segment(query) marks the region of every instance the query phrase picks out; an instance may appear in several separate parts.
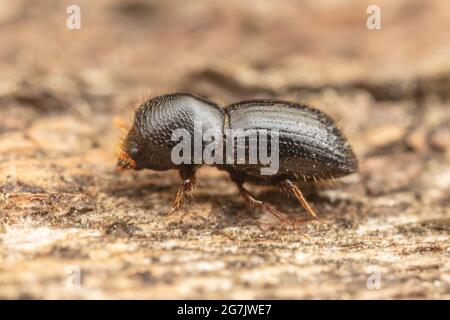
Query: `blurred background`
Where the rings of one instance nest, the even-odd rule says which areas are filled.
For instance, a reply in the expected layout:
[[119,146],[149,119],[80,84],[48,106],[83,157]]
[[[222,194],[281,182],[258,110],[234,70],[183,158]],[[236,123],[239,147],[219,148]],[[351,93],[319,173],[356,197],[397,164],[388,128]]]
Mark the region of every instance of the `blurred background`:
[[[104,1],[46,1],[1,0],[0,11],[0,297],[15,298],[405,298],[449,298],[448,247],[450,188],[450,7],[449,1],[359,1],[316,0],[312,1],[173,1]],[[307,224],[297,231],[287,230],[269,217],[247,210],[226,176],[209,167],[202,170],[198,196],[177,215],[166,219],[161,213],[167,211],[180,181],[175,173],[143,172],[137,177],[114,173],[115,145],[119,132],[112,120],[118,117],[130,122],[134,107],[145,98],[173,91],[189,91],[212,99],[222,105],[249,98],[281,98],[307,103],[332,115],[350,140],[361,163],[361,173],[343,180],[339,187],[322,187],[307,194],[328,225]],[[260,194],[293,217],[305,214],[295,203],[264,189]],[[369,290],[365,282],[373,267],[387,277],[380,290]],[[367,25],[369,5],[378,5],[381,11],[381,29],[370,30]],[[67,29],[69,5],[78,5],[81,11],[81,29]],[[80,287],[67,272],[68,266],[82,274]],[[312,239],[305,243],[301,234],[307,233]]]
[[[1,2],[1,74],[7,84],[18,78],[31,82],[41,82],[54,89],[83,91],[95,95],[116,95],[121,91],[134,89],[150,93],[183,87],[217,95],[277,95],[290,93],[303,87],[311,88],[365,84],[380,86],[389,82],[406,85],[419,77],[446,76],[449,68],[449,5],[441,1],[377,1],[381,14],[381,30],[369,30],[366,25],[369,14],[365,11],[373,3],[369,1],[281,1],[256,1],[252,3],[237,1],[210,1],[206,4],[201,1],[147,1],[141,0],[119,1],[43,1],[38,4],[21,0]],[[65,10],[74,3],[81,8],[81,29],[71,31],[65,26],[69,15]]]

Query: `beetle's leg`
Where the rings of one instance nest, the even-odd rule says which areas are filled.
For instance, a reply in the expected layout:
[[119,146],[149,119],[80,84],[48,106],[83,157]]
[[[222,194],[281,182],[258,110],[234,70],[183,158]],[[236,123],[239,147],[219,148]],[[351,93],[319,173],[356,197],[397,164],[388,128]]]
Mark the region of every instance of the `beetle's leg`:
[[309,204],[301,191],[291,180],[287,179],[280,183],[280,190],[288,192],[292,192],[297,199],[303,207],[307,212],[310,215],[314,218],[320,221],[322,221],[318,216],[313,207]]
[[273,215],[284,222],[292,226],[296,225],[292,222],[281,213],[272,206],[271,205],[257,199],[255,197],[252,193],[243,187],[243,183],[235,181],[235,183],[236,183],[240,193],[243,197],[247,205],[248,205],[253,208],[264,208],[270,212]]
[[180,175],[183,180],[183,182],[177,192],[176,197],[173,203],[171,208],[167,214],[168,216],[174,212],[179,209],[185,199],[186,195],[190,194],[198,185],[196,179],[195,173],[195,169],[191,168],[184,168],[180,170]]

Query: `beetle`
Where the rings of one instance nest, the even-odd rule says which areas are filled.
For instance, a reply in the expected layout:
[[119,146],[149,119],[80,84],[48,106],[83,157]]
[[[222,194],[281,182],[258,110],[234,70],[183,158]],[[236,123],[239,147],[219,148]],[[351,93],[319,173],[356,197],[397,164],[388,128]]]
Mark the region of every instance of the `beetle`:
[[[286,223],[292,224],[282,213],[269,204],[258,199],[243,186],[245,182],[260,185],[268,185],[277,186],[284,192],[293,194],[310,216],[318,220],[316,212],[305,198],[297,183],[301,179],[310,182],[333,179],[353,173],[358,170],[358,161],[349,143],[330,117],[318,110],[305,105],[282,100],[260,99],[237,102],[222,108],[215,103],[199,96],[188,93],[173,93],[154,97],[141,104],[135,111],[133,123],[118,151],[117,169],[128,169],[137,170],[148,169],[161,171],[173,169],[178,170],[183,181],[177,192],[174,202],[168,215],[179,209],[187,194],[191,193],[197,186],[196,172],[202,165],[211,163],[188,161],[179,164],[173,161],[173,151],[178,142],[172,138],[173,131],[181,129],[194,136],[196,124],[201,123],[201,135],[210,130],[220,138],[219,151],[223,151],[224,142],[227,138],[225,133],[229,130],[241,132],[231,139],[234,147],[238,139],[244,137],[245,143],[245,157],[243,162],[212,163],[212,165],[229,173],[231,179],[237,186],[246,203],[252,207],[264,208]],[[261,163],[251,163],[247,160],[249,156],[249,133],[256,133],[257,139],[263,132],[276,132],[278,142],[277,149],[269,148],[269,152],[278,151],[279,168],[274,174],[262,175],[261,170],[265,165]],[[203,152],[207,145],[203,140],[200,146]],[[237,154],[233,151],[232,158],[236,159]]]

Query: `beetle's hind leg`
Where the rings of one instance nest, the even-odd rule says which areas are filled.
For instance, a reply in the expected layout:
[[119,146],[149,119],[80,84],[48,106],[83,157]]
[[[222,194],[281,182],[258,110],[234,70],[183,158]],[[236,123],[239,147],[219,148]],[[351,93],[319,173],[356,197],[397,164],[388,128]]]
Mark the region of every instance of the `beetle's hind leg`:
[[183,181],[177,192],[176,197],[173,203],[171,209],[167,213],[168,216],[180,208],[186,197],[186,195],[192,194],[193,190],[198,187],[198,186],[195,174],[195,169],[191,167],[187,168],[180,169],[180,175]]
[[282,191],[287,193],[292,192],[296,198],[307,212],[310,215],[315,219],[320,221],[324,221],[319,218],[317,214],[313,208],[308,202],[301,191],[299,187],[292,182],[291,180],[287,179],[283,181],[282,181],[279,186]]

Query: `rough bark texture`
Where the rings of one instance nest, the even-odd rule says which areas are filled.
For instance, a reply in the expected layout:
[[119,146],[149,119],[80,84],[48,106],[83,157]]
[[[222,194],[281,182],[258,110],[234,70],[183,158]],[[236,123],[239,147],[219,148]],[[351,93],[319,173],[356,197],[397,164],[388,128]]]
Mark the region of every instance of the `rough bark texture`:
[[[366,8],[371,2],[341,1],[191,1],[79,1],[82,14],[81,30],[66,29],[66,5],[65,1],[9,1],[2,4],[0,20],[0,298],[419,298],[450,299],[449,248],[450,210],[450,5],[445,1],[378,1],[382,15],[382,30],[369,31],[366,27]],[[137,175],[116,173],[114,150],[119,131],[112,122],[116,116],[129,120],[133,107],[145,96],[181,90],[202,94],[223,104],[242,99],[269,97],[304,101],[332,115],[350,140],[361,163],[360,173],[346,178],[336,185],[303,186],[305,193],[326,223],[307,222],[293,230],[265,212],[248,210],[227,176],[210,167],[200,170],[200,188],[178,213],[165,217],[180,182],[176,172],[141,172]],[[306,217],[304,210],[294,201],[269,188],[252,188],[261,199],[267,200],[293,218]],[[76,272],[81,271],[81,287],[76,286]]]

